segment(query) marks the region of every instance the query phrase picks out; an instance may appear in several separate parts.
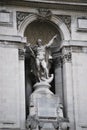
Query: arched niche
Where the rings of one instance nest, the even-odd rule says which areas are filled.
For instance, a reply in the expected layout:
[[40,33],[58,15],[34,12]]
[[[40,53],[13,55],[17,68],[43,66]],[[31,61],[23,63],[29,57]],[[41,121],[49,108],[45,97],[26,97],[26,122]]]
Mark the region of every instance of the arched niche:
[[[49,21],[44,21],[34,20],[34,21],[27,25],[26,29],[25,30],[24,35],[27,39],[27,42],[31,43],[32,47],[33,46],[35,45],[38,38],[42,39],[43,43],[43,44],[47,44],[49,41],[50,40],[51,40],[53,36],[57,34],[58,36],[51,48],[53,54],[53,50],[56,51],[58,47],[59,47],[62,40],[61,35],[59,29],[53,22]],[[32,87],[34,83],[35,79],[34,79],[33,75],[30,70],[31,70],[31,64],[30,57],[28,55],[28,51],[26,52],[25,63],[25,73],[26,89],[26,101],[27,115],[28,113],[28,108],[29,108],[28,104],[29,100],[29,96],[33,90],[32,90],[33,88]],[[55,94],[55,84],[53,80],[52,85],[51,91],[52,90]],[[51,73],[55,73],[53,72],[54,70],[54,64],[52,64],[51,70],[50,68]]]
[[[53,16],[52,17],[50,20],[42,21],[37,20],[37,17],[33,15],[25,19],[23,23],[20,26],[18,32],[19,30],[19,35],[24,36],[27,38],[27,42],[31,43],[32,46],[35,45],[38,38],[41,38],[43,42],[43,44],[47,44],[50,39],[51,41],[51,39],[56,33],[58,36],[58,37],[53,46],[51,49],[55,51],[57,51],[57,50],[61,44],[61,41],[66,40],[70,40],[70,34],[68,29],[66,25],[59,19]],[[29,97],[32,91],[32,84],[33,86],[32,78],[34,82],[34,80],[34,77],[32,76],[31,75],[29,71],[30,71],[30,60],[28,56],[26,54],[25,61],[25,76],[26,86],[25,84],[26,88],[26,113],[28,116],[29,109],[28,111],[29,105],[28,107],[29,103]],[[54,83],[55,82],[52,82],[53,88],[52,86],[52,91],[55,92]],[[52,74],[54,70],[54,65],[52,65],[51,72],[52,70]],[[60,73],[62,72],[58,72],[58,74]],[[62,81],[62,78],[61,79]],[[62,84],[61,85],[62,87]]]
[[[54,16],[52,16],[50,20],[50,22],[54,23],[59,29],[62,39],[63,40],[70,40],[70,33],[67,27],[63,21],[58,17]],[[23,38],[25,30],[28,25],[34,21],[37,20],[37,15],[32,14],[32,15],[27,16],[20,25],[18,31],[18,35],[22,36]]]
[[30,44],[35,45],[38,38],[42,39],[43,43],[43,44],[47,44],[49,41],[49,39],[50,41],[52,37],[57,34],[58,35],[57,42],[58,43],[60,43],[61,39],[61,34],[60,36],[59,28],[56,27],[56,25],[49,21],[42,21],[36,20],[34,21],[27,26],[24,33],[24,36],[27,37],[27,42],[32,43]]

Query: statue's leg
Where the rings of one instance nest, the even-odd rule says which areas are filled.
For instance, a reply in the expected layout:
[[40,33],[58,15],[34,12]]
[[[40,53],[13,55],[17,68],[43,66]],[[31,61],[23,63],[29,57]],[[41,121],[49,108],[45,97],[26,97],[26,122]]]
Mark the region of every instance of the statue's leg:
[[37,57],[36,59],[36,63],[37,69],[37,75],[40,82],[40,61]]
[[47,69],[47,64],[44,59],[41,63],[41,65],[45,72],[46,76],[46,78],[49,78],[48,67]]

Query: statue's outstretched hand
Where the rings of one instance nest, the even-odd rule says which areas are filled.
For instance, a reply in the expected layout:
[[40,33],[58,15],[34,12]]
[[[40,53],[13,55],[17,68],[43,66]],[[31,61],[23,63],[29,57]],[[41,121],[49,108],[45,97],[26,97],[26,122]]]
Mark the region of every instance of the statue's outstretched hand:
[[55,39],[56,39],[58,35],[57,34],[52,38]]

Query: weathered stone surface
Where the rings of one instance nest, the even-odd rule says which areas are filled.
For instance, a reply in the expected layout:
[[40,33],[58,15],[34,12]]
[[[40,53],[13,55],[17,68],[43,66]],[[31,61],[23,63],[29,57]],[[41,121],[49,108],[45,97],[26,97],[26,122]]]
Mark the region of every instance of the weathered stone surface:
[[19,80],[18,82],[19,77],[19,73],[17,72],[19,72],[18,68],[19,70],[18,61],[18,50],[16,49],[4,48],[0,48],[0,60],[1,58],[0,63],[0,127],[3,128],[18,128],[20,126],[19,117]]
[[75,129],[79,130],[77,129],[81,130],[80,129],[82,130],[83,128],[87,129],[87,115],[86,117],[87,113],[86,105],[87,99],[87,81],[86,83],[87,77],[87,72],[86,74],[87,70],[87,54],[78,53],[80,54],[73,53],[73,67],[72,65],[73,69],[73,74],[72,72],[73,76],[73,85],[74,89],[73,87],[74,92],[74,96],[75,100],[74,99],[75,103],[74,101],[75,105],[75,117],[77,125],[76,126],[77,128]]
[[[37,86],[34,92],[31,94],[30,99],[29,114],[28,118],[27,119],[27,127],[33,129],[31,130],[36,129],[38,129],[40,127],[42,129],[55,129],[59,127],[60,127],[61,121],[63,124],[64,120],[63,113],[63,108],[61,103],[60,102],[60,97],[59,99],[58,95],[54,95],[49,89],[49,87],[50,85],[44,81],[45,82],[40,81],[42,82],[38,82],[34,85]],[[66,129],[67,127],[67,122],[66,124]]]
[[87,30],[87,19],[85,18],[78,18],[78,22],[77,20],[78,24],[78,29],[83,30]]
[[10,22],[10,13],[8,12],[0,12],[0,22],[1,22],[5,23],[3,22],[8,23]]
[[[30,24],[34,24],[31,22],[36,22],[37,18],[34,14],[38,14],[37,9],[46,9],[51,11],[51,19],[47,19],[47,26],[43,26],[44,30],[44,38],[49,39],[52,33],[51,28],[56,27],[58,31],[56,31],[59,35],[60,39],[58,42],[59,45],[54,48],[59,52],[62,52],[62,48],[67,47],[71,49],[72,58],[68,58],[68,54],[62,57],[68,59],[62,64],[58,63],[63,67],[61,68],[55,68],[55,81],[56,93],[61,97],[64,104],[64,109],[65,117],[68,117],[70,122],[70,130],[83,130],[87,130],[87,116],[86,118],[87,112],[86,108],[87,96],[87,88],[86,84],[87,78],[87,63],[86,59],[87,55],[87,33],[85,29],[87,29],[87,20],[86,22],[87,15],[86,11],[87,11],[87,0],[72,0],[74,1],[68,0],[48,0],[42,1],[38,0],[34,1],[33,0],[25,1],[26,0],[20,1],[15,0],[13,1],[6,0],[2,1],[2,0],[0,2],[0,41],[1,39],[0,46],[0,128],[24,128],[25,124],[25,87],[25,83],[24,79],[25,75],[24,68],[24,59],[19,57],[17,47],[22,46],[21,42],[26,42],[26,40],[22,39],[24,36],[24,32],[28,40],[36,40],[40,34],[41,38],[43,33],[38,33],[39,27],[34,31]],[[70,32],[66,31],[67,27],[65,23],[67,23],[62,20],[65,16],[70,16],[69,28],[70,26]],[[24,14],[32,14],[25,17],[21,13],[19,20],[17,18],[17,13],[20,14],[20,12]],[[50,29],[47,34],[47,27],[50,22]],[[29,30],[26,33],[26,29],[29,25]],[[44,129],[46,129],[47,125],[44,125]],[[18,25],[21,26],[21,31],[18,26]],[[60,18],[55,16],[62,16]],[[82,29],[79,31],[78,27]],[[32,35],[28,35],[29,32]],[[66,62],[70,59],[70,62]],[[79,18],[79,23],[77,22]],[[48,124],[50,125],[52,129],[52,125]],[[36,24],[33,26],[37,26]],[[38,25],[39,26],[40,21]],[[15,46],[12,45],[15,44]],[[45,32],[46,29],[46,34]],[[50,115],[50,110],[49,113]]]

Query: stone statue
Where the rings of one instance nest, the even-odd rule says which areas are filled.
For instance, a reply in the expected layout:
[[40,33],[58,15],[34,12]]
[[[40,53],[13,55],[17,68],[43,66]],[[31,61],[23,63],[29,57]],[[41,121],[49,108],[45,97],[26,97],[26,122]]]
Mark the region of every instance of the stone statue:
[[36,68],[38,80],[40,81],[44,81],[51,82],[52,78],[53,80],[53,76],[52,74],[50,78],[49,75],[49,69],[48,64],[50,59],[52,59],[52,56],[47,52],[50,52],[46,50],[54,43],[54,41],[57,37],[57,35],[55,35],[49,42],[48,44],[44,45],[42,45],[42,40],[40,39],[38,39],[37,43],[36,52],[34,52],[30,46],[30,44],[27,45],[32,53],[32,54],[35,59]]
[[[36,71],[37,75],[34,75],[38,77],[39,82],[36,82],[33,86],[34,90],[32,94],[30,95],[29,100],[30,101],[29,106],[29,114],[27,118],[26,126],[28,130],[44,130],[48,129],[53,130],[67,130],[68,126],[68,124],[63,115],[63,107],[60,101],[60,99],[57,94],[56,96],[49,88],[52,86],[49,83],[51,82],[53,78],[53,73],[50,77],[49,70],[49,66],[48,64],[50,59],[52,59],[52,57],[49,52],[50,49],[49,48],[54,42],[54,41],[57,37],[57,35],[55,35],[49,42],[48,44],[44,45],[42,45],[42,40],[40,39],[38,39],[36,49],[32,49],[29,43],[27,47],[29,48],[29,49],[31,53],[29,54],[32,54],[33,58],[32,60],[34,61],[32,65],[31,66],[36,66],[35,73]],[[33,68],[34,71],[34,67]]]

